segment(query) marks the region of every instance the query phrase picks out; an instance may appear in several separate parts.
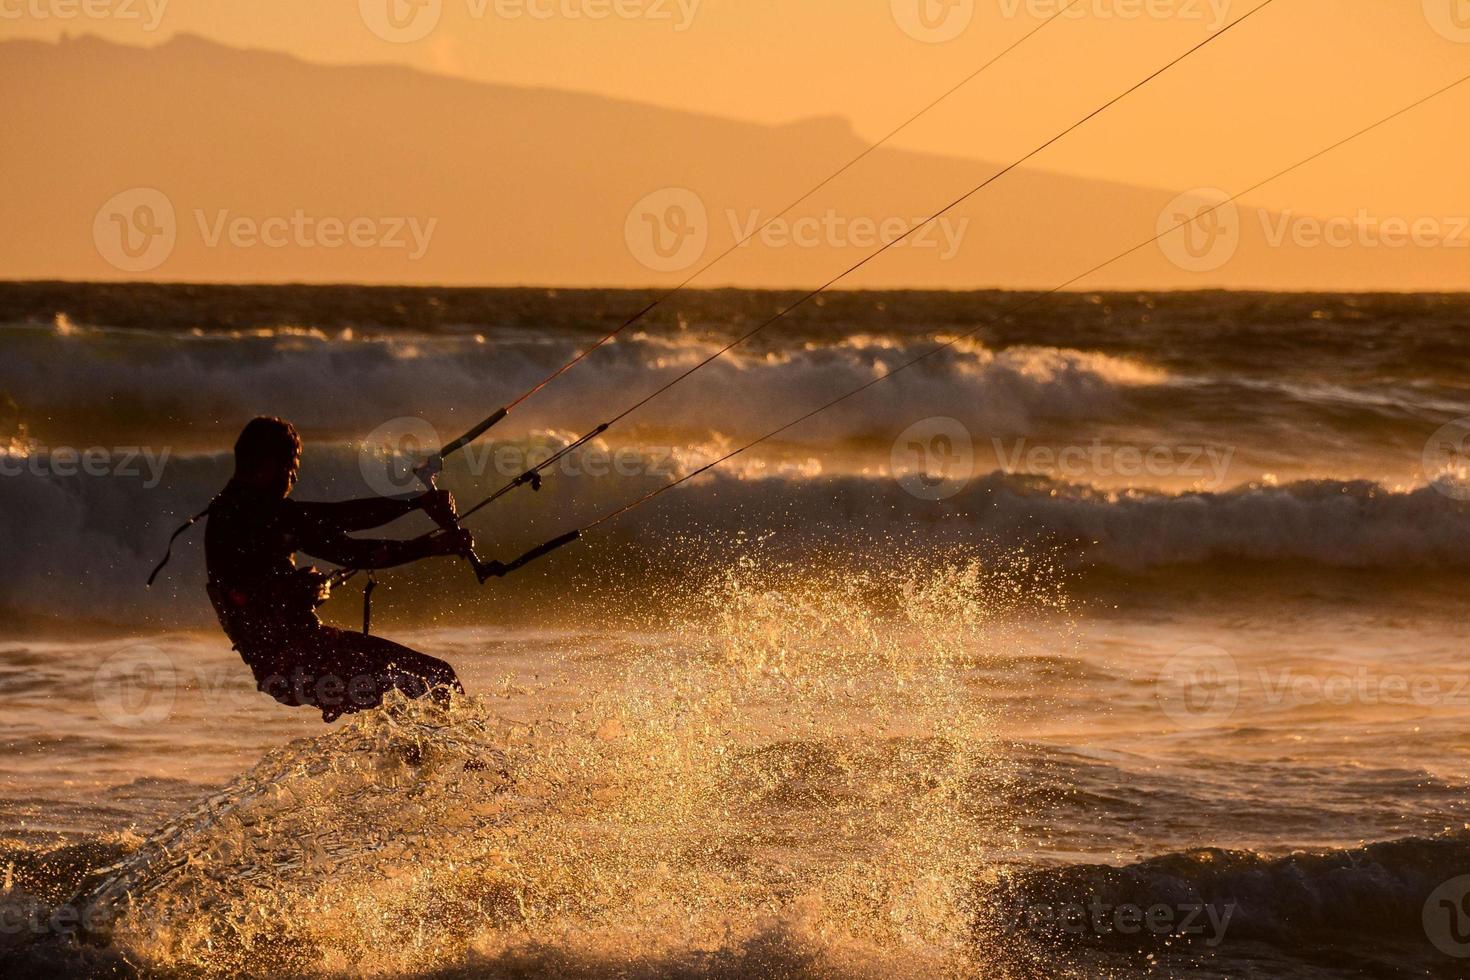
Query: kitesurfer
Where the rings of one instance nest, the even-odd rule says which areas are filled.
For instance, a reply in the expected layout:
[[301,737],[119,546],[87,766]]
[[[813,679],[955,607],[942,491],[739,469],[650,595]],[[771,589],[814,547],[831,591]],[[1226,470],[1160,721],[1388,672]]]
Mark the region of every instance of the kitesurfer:
[[[302,443],[293,425],[278,418],[256,418],[245,426],[234,447],[235,474],[207,511],[206,552],[209,594],[224,631],[253,672],[259,689],[285,705],[317,707],[326,722],[380,705],[385,695],[395,689],[414,699],[430,694],[441,701],[464,691],[451,665],[384,639],[322,624],[315,612],[327,593],[327,576],[313,567],[297,568],[294,555],[299,552],[352,569],[384,569],[430,557],[463,555],[474,547],[470,533],[455,526],[453,495],[437,490],[407,499],[375,498],[335,503],[305,503],[290,498],[298,476]],[[418,510],[450,529],[410,541],[359,539],[348,534],[388,524]]]

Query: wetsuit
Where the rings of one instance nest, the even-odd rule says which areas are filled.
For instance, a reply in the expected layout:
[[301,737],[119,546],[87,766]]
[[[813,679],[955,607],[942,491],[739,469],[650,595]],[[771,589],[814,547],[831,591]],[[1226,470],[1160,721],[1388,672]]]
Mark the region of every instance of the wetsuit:
[[432,553],[426,542],[355,539],[347,534],[392,522],[418,508],[411,502],[383,498],[337,503],[305,503],[255,492],[231,483],[211,505],[205,538],[210,596],[226,634],[254,674],[259,689],[285,705],[318,707],[325,721],[378,706],[389,691],[397,689],[414,698],[432,692],[463,691],[451,665],[383,639],[324,625],[316,615],[322,577],[311,569],[297,569],[294,556],[298,551],[349,568],[383,568],[418,560]]

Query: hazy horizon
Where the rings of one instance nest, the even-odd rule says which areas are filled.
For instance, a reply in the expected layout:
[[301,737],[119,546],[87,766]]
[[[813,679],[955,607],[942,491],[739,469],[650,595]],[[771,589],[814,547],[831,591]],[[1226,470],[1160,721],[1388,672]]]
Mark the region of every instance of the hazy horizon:
[[[577,76],[491,78],[413,57],[414,43],[302,52],[253,37],[167,15],[153,33],[95,20],[69,21],[81,36],[8,20],[7,87],[18,96],[0,114],[6,147],[55,146],[45,169],[0,163],[13,235],[0,246],[0,275],[7,280],[380,284],[552,288],[667,288],[681,282],[873,144],[873,121],[850,102],[776,119],[754,99],[743,106],[579,86]],[[1277,99],[1242,131],[1228,104],[1203,99],[1204,87],[1244,84],[1240,60],[1281,41],[1274,8],[1064,139],[834,289],[1048,289],[1429,92],[1401,72],[1392,91],[1326,104]],[[1454,92],[1243,198],[1229,217],[1134,254],[1067,291],[1231,289],[1279,292],[1462,292],[1470,251],[1470,192],[1434,161],[1459,159],[1460,127],[1437,124],[1464,96]],[[1147,50],[1080,84],[1056,84],[1088,71],[1074,50],[1058,66],[1056,44],[1114,23],[1063,17],[762,234],[695,279],[695,288],[809,289],[820,285],[1200,39],[1212,24],[1149,24]],[[947,56],[951,77],[896,86],[908,101],[887,120],[890,128],[955,82],[954,46],[967,51],[966,74],[1043,21],[1019,5],[993,37],[919,46]],[[1373,7],[1373,18],[1427,34],[1413,79],[1444,78],[1438,41],[1462,52],[1416,11],[1412,22]],[[1138,114],[1167,118],[1174,150],[1126,138]],[[976,98],[1024,83],[1027,99],[985,103],[981,125],[962,125]],[[1201,97],[1185,117],[1161,104],[1183,90]],[[1250,8],[1188,0],[1181,8],[1244,15]],[[1293,117],[1292,138],[1268,138],[1266,121]],[[122,232],[159,247],[129,257]],[[1187,134],[1207,117],[1217,133],[1202,142]],[[1189,161],[1190,182],[1169,183],[1175,164]],[[1402,154],[1405,138],[1422,142],[1428,152]],[[169,217],[164,227],[136,223],[155,213]],[[1011,73],[1040,72],[1049,80],[1024,82]]]

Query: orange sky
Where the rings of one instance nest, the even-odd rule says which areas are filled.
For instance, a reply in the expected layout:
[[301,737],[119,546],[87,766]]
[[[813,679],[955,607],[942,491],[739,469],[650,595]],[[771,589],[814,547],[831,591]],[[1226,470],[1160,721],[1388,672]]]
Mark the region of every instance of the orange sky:
[[[180,32],[198,33],[226,43],[284,51],[322,62],[395,62],[478,80],[579,90],[767,123],[823,114],[847,116],[864,136],[874,139],[1057,8],[1064,0],[946,0],[971,19],[952,41],[926,44],[901,30],[897,11],[920,0],[234,0],[85,0],[113,16],[62,18],[84,0],[0,0],[0,36],[47,38],[88,31],[127,44],[154,44]],[[1035,162],[1047,169],[1170,188],[1245,185],[1470,68],[1470,3],[1465,0],[1277,0],[1248,25]],[[1223,17],[1237,18],[1261,0],[1078,0],[1080,15],[1055,22],[1002,65],[906,133],[896,145],[999,160],[1015,157],[1203,37]],[[1321,213],[1470,214],[1470,184],[1464,180],[1464,160],[1470,159],[1469,88],[1317,166],[1256,195],[1252,203]],[[439,17],[425,38],[401,44],[384,40],[368,28],[392,2],[403,16]],[[636,16],[590,16],[618,8]]]

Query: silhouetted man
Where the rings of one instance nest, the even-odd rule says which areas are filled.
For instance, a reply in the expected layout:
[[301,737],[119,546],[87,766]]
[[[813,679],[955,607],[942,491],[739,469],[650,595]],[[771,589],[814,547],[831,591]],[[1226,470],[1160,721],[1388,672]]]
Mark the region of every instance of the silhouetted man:
[[348,533],[381,526],[420,509],[437,519],[454,513],[453,497],[437,490],[412,499],[375,498],[339,503],[306,503],[289,499],[298,477],[302,443],[292,424],[276,418],[257,418],[246,425],[235,445],[235,471],[232,479],[210,506],[206,540],[209,593],[224,630],[253,672],[260,690],[290,706],[316,706],[326,722],[379,705],[387,692],[396,689],[415,699],[430,693],[443,699],[463,690],[451,665],[383,639],[323,625],[315,613],[325,595],[326,576],[314,568],[296,568],[294,556],[298,551],[351,569],[375,569],[397,566],[429,557],[459,555],[474,545],[468,531],[446,531],[412,541],[356,539]]

